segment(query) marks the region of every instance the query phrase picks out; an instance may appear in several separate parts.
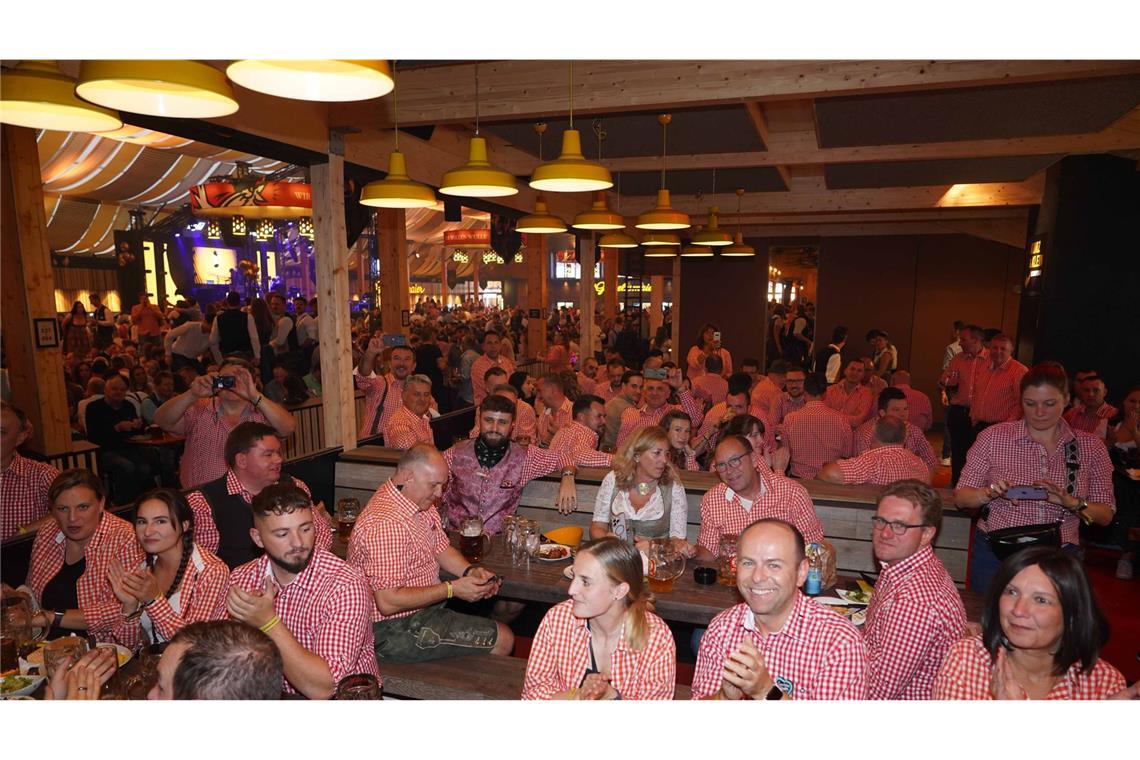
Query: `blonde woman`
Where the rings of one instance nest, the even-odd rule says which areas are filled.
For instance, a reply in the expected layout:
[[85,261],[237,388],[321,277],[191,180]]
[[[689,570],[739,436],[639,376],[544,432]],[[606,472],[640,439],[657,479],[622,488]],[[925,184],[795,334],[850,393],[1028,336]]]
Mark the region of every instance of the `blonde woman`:
[[569,699],[592,700],[621,699],[669,699],[673,697],[676,678],[676,648],[669,627],[653,612],[654,598],[642,581],[642,559],[632,546],[611,536],[584,544],[575,557],[569,599],[551,608],[539,625],[528,660],[522,699]]
[[693,556],[695,548],[686,541],[687,525],[687,499],[677,471],[670,460],[671,445],[667,433],[657,425],[639,429],[620,446],[613,459],[613,469],[604,479],[598,490],[590,533],[591,540],[611,535],[632,543],[643,552],[648,552],[650,538],[671,538],[678,551],[689,557]]

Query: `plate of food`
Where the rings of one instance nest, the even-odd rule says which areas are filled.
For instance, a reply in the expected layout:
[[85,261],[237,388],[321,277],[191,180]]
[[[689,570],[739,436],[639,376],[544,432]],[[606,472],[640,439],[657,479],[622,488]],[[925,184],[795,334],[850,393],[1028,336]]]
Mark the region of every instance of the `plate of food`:
[[7,698],[21,697],[29,695],[36,690],[45,677],[37,675],[8,675],[0,679],[0,697]]
[[842,600],[848,604],[859,605],[868,605],[872,595],[861,589],[854,590],[836,589],[836,593]]
[[866,608],[860,604],[854,604],[838,597],[815,597],[815,601],[825,607],[841,615],[849,620],[858,627],[865,622],[866,614]]
[[571,558],[571,549],[563,544],[548,543],[540,545],[537,555],[540,560],[554,562]]

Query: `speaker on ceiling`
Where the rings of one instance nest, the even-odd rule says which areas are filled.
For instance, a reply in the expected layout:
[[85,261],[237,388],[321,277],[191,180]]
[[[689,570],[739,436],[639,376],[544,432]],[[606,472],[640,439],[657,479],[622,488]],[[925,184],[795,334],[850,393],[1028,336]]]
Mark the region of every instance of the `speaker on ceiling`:
[[444,199],[444,221],[451,222],[458,222],[462,221],[462,213],[461,204],[456,200]]

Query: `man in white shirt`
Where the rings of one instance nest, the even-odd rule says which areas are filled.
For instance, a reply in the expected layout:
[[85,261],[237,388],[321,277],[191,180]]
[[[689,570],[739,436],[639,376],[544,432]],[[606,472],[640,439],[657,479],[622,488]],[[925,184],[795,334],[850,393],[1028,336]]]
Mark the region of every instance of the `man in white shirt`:
[[208,350],[212,352],[218,350],[213,327],[215,312],[209,307],[200,321],[188,321],[167,332],[163,340],[166,360],[172,371],[177,372],[182,366],[191,365],[201,374],[205,374],[206,368],[199,357]]

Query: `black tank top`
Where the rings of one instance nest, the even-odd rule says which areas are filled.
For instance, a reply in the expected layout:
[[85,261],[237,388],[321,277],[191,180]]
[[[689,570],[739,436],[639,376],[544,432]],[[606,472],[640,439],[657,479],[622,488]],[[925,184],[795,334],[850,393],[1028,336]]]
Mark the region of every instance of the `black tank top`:
[[[41,606],[45,609],[61,611],[79,608],[77,593],[77,582],[86,570],[86,556],[71,565],[64,562],[58,573],[45,585],[41,598]],[[53,626],[47,635],[49,639],[66,635],[74,631],[61,629]]]

